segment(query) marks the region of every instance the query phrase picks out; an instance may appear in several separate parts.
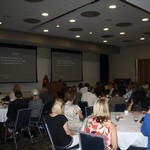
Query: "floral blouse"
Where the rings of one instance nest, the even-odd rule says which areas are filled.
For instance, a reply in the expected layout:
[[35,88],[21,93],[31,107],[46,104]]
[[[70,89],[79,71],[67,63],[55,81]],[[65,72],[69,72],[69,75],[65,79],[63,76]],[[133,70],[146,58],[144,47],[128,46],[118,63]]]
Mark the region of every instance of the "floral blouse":
[[109,120],[106,122],[101,123],[103,124],[96,122],[96,119],[90,118],[89,118],[86,125],[85,130],[85,132],[90,133],[101,135],[103,135],[105,138],[106,142],[107,150],[111,150],[113,149],[111,143],[111,138],[110,129],[110,125],[111,121]]

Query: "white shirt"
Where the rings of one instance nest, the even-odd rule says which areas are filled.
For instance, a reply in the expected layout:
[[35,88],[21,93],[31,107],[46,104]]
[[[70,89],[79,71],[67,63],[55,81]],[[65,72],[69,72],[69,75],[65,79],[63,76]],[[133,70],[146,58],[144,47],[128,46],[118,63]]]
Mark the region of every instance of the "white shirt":
[[88,88],[86,87],[84,87],[80,89],[80,91],[82,94],[88,91]]
[[95,94],[90,92],[87,92],[82,94],[81,101],[87,101],[88,102],[88,106],[93,106],[96,100],[97,102],[98,98]]

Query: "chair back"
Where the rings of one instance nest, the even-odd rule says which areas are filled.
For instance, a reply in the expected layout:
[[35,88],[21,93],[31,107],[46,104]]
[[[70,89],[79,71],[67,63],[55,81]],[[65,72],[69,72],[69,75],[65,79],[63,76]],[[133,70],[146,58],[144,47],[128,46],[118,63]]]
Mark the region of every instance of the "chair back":
[[84,116],[85,118],[85,107],[88,107],[88,102],[84,101],[79,101],[79,106],[81,109],[82,113]]
[[81,150],[106,150],[106,145],[105,138],[102,136],[90,133],[80,132],[79,134],[80,140],[80,144]]
[[93,112],[93,106],[88,106],[90,107],[85,107],[85,117],[86,117],[90,116]]
[[126,109],[126,104],[116,104],[115,107],[114,112],[124,112]]
[[70,148],[68,147],[63,147],[55,146],[53,140],[49,129],[45,119],[43,119],[46,130],[51,144],[52,146],[52,150],[77,150],[79,147],[79,145],[76,145]]
[[52,150],[56,150],[55,146],[50,133],[48,126],[45,120],[44,121],[45,127],[50,141],[52,145]]
[[38,118],[37,122],[40,122],[42,118],[44,106],[43,104],[40,109],[39,117]]
[[25,128],[29,127],[30,120],[31,114],[31,109],[30,108],[26,108],[24,109],[19,109],[18,111],[16,120],[15,125],[15,131],[18,131]]

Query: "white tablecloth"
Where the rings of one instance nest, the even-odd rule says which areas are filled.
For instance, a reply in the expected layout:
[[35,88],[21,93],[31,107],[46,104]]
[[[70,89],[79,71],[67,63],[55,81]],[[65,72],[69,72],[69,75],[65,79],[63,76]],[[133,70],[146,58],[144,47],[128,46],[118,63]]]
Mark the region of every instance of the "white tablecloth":
[[7,120],[7,116],[6,116],[8,109],[9,108],[0,108],[0,122],[5,122]]
[[[133,118],[134,115],[131,113],[130,113],[127,115],[123,115],[125,114],[121,112],[115,113],[117,112],[111,112],[111,121],[116,125],[115,114],[120,114],[121,118],[117,126],[115,127],[117,128],[118,142],[119,148],[122,150],[127,150],[127,148],[131,145],[133,145],[137,147],[143,147],[147,148],[147,144],[148,138],[142,135],[142,132],[141,134],[140,129],[141,125],[140,120],[143,116],[143,114],[138,114],[138,118],[139,120],[136,125],[133,120]],[[83,125],[81,131],[85,131],[84,130],[88,117],[84,119]]]
[[[139,147],[147,147],[147,139],[148,141],[147,137],[143,136],[141,132],[140,133],[140,129],[141,125],[140,120],[143,116],[143,114],[138,114],[138,121],[135,125],[133,118],[133,113],[129,113],[128,115],[124,115],[124,113],[119,113],[121,116],[121,118],[117,126],[118,142],[119,147],[121,150],[125,150],[131,145],[133,145]],[[118,114],[115,112],[111,112],[111,117],[112,123],[113,121],[115,125],[116,123],[115,118],[115,114]]]

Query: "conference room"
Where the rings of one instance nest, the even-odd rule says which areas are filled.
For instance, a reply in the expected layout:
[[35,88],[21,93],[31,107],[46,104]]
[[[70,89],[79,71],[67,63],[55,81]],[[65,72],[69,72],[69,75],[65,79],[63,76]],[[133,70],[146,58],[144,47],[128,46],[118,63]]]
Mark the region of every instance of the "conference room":
[[[52,83],[52,84],[58,81],[65,81],[69,86],[76,85],[81,82],[84,83],[89,83],[94,87],[96,82],[106,81],[107,82],[115,80],[128,79],[137,83],[141,84],[145,81],[150,81],[150,74],[148,70],[149,66],[150,46],[150,21],[150,12],[149,8],[150,4],[149,0],[123,0],[73,0],[69,1],[65,0],[58,1],[40,0],[22,0],[20,1],[0,1],[0,8],[1,11],[0,20],[0,93],[1,99],[8,95],[12,90],[15,83],[19,83],[22,89],[23,95],[25,98],[31,96],[30,91],[35,88],[42,90],[43,78],[46,73]],[[0,108],[0,117],[3,116],[1,122],[7,121],[4,114],[7,108]],[[1,135],[0,144],[5,145]],[[45,141],[39,137],[39,139],[45,143]],[[11,146],[14,146],[13,141]],[[4,109],[3,114],[1,110]]]

